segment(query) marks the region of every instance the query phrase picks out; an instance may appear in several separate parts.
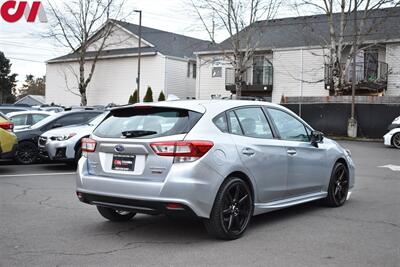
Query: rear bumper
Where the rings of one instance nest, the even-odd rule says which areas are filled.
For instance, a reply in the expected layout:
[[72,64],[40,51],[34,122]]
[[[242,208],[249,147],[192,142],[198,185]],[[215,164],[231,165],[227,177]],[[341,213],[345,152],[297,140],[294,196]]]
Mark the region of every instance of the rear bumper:
[[[93,175],[88,172],[87,162],[87,158],[82,157],[79,162],[78,166],[77,187],[77,192],[84,194],[94,195],[100,197],[106,197],[125,200],[121,203],[115,203],[124,205],[123,202],[130,201],[134,204],[138,201],[141,203],[177,203],[186,207],[199,217],[205,218],[209,218],[217,192],[224,178],[222,176],[207,165],[198,161],[191,163],[186,163],[174,164],[171,168],[166,178],[162,181],[152,181],[136,179],[132,174],[132,179],[126,178],[117,178]],[[155,209],[159,211],[163,209]]]
[[12,150],[7,152],[1,153],[0,157],[2,158],[0,159],[10,159],[14,158],[16,150],[17,150],[17,144],[15,144],[12,148]]
[[178,215],[192,217],[196,217],[196,215],[188,206],[182,205],[179,207],[167,207],[168,202],[138,200],[132,199],[113,197],[77,192],[78,197],[81,202],[93,205],[107,207],[121,210],[132,211],[132,212],[148,214],[152,215],[156,215],[161,213]]

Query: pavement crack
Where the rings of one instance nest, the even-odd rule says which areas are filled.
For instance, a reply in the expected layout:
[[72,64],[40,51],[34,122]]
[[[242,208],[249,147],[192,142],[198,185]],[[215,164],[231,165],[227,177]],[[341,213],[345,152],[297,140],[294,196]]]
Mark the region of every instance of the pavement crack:
[[46,205],[47,203],[46,202],[52,198],[50,195],[49,197],[45,198],[47,199],[41,200],[38,202],[40,206],[41,205]]
[[131,250],[143,247],[143,245],[149,245],[153,244],[158,245],[173,244],[177,244],[186,245],[192,243],[192,242],[167,241],[139,241],[137,242],[131,242],[127,243],[121,247],[120,248],[101,251],[87,252],[83,253],[73,252],[63,252],[46,250],[28,251],[19,251],[13,254],[13,256],[24,254],[42,255],[42,254],[46,255],[67,256],[87,256],[102,255],[106,255],[116,253],[123,251]]
[[70,208],[62,206],[59,206],[48,203],[49,200],[53,198],[50,196],[49,196],[44,199],[39,201],[38,203],[39,205],[46,206],[51,208],[62,209],[69,210]]
[[20,193],[13,197],[14,200],[24,196],[26,196],[28,191],[34,189],[30,187],[26,187],[16,183],[4,182],[2,182],[2,184],[11,185],[16,187],[22,190],[21,193]]

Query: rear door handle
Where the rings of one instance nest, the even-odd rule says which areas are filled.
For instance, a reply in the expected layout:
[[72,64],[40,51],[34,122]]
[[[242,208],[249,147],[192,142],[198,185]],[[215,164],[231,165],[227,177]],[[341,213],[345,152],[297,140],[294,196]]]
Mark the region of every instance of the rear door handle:
[[287,154],[293,156],[297,154],[297,151],[295,150],[296,149],[291,148],[287,149]]
[[255,154],[255,151],[253,149],[249,148],[245,148],[242,150],[242,154],[249,156],[251,156]]

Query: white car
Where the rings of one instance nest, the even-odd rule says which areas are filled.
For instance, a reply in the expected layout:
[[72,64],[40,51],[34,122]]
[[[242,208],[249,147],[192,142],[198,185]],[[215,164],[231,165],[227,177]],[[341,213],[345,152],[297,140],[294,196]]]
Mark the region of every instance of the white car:
[[384,144],[388,146],[393,146],[399,149],[400,149],[400,116],[396,118],[395,118],[391,124],[388,128],[389,132],[385,135],[384,136]]
[[8,113],[7,116],[14,124],[14,130],[18,130],[26,128],[35,124],[47,117],[55,113],[53,112],[35,110],[31,110],[29,111],[21,111]]
[[88,123],[63,127],[50,130],[42,134],[39,138],[38,142],[39,152],[42,157],[47,158],[51,160],[56,160],[74,164],[80,159],[81,155],[81,142],[82,138],[89,136],[97,126],[107,116],[108,112],[106,112],[95,117],[90,121]]

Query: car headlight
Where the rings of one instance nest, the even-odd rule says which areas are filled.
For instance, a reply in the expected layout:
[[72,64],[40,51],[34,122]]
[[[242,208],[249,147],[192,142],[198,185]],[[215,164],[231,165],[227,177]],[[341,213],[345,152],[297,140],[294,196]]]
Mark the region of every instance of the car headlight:
[[345,152],[348,157],[351,158],[351,153],[349,149],[345,149]]
[[63,141],[67,140],[71,138],[77,134],[75,133],[69,133],[71,134],[60,136],[56,136],[51,138],[52,140]]

